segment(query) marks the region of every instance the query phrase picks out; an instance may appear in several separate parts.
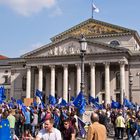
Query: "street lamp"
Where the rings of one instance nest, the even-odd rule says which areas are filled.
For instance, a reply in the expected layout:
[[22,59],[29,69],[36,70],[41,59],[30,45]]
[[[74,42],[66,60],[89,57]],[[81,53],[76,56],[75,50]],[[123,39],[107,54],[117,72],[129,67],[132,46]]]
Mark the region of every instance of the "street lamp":
[[71,86],[69,84],[68,91],[68,102],[70,102],[70,96],[71,98],[70,94],[71,90]]
[[129,76],[129,96],[131,103],[132,101],[132,90],[133,80],[133,76],[130,71]]
[[87,42],[85,38],[84,37],[83,35],[79,42],[80,44],[80,51],[81,65],[81,84],[80,89],[83,94],[84,92],[84,87],[85,89],[84,80],[84,66],[85,56],[87,48]]

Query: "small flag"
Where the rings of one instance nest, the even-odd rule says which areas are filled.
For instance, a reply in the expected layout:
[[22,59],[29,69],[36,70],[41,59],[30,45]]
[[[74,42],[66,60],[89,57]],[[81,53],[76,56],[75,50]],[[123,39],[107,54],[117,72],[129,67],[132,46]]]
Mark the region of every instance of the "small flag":
[[85,128],[84,128],[86,124],[79,118],[78,119],[78,124],[79,132],[81,137],[85,137],[86,133]]
[[99,11],[99,10],[95,5],[93,2],[92,6],[92,10],[96,12],[97,14]]

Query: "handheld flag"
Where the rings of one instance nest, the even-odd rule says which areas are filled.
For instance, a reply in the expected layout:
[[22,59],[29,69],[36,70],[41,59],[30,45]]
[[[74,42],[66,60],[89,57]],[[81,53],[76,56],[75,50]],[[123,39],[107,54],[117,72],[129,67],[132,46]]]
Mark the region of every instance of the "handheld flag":
[[49,102],[51,105],[55,105],[56,103],[56,98],[54,96],[50,95],[49,96]]
[[43,95],[41,91],[37,89],[36,91],[36,95],[40,100],[41,103],[43,98],[42,95]]
[[10,129],[10,125],[8,119],[2,119],[0,122],[0,140],[12,140],[11,132]]
[[62,100],[60,104],[60,106],[67,106],[67,102],[62,98]]
[[133,106],[132,101],[131,103],[128,99],[124,98],[124,103],[123,103],[125,107],[132,108]]
[[86,124],[78,117],[78,123],[79,133],[81,137],[85,137],[86,133],[85,128],[84,128]]
[[6,99],[4,86],[2,87],[0,87],[0,100],[2,101]]
[[86,101],[84,97],[82,92],[80,92],[73,102],[74,106],[78,108],[78,110],[81,115],[85,112],[86,102]]
[[117,109],[115,108],[120,109],[121,108],[121,104],[118,102],[116,102],[113,100],[112,99],[111,108]]

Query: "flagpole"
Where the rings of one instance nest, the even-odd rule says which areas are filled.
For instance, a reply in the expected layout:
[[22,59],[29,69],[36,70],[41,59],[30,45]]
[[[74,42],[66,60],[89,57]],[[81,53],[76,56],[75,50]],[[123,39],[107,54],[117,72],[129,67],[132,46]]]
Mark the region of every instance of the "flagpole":
[[92,14],[91,18],[93,19],[93,10],[94,12],[93,7],[93,0],[92,1],[91,6]]

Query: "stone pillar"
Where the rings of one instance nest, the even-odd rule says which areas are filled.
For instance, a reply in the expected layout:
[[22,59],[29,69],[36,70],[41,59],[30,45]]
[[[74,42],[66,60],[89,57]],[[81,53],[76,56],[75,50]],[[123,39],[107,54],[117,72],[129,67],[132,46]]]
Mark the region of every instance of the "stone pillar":
[[38,65],[39,73],[38,85],[38,89],[41,91],[43,91],[43,66],[40,65],[39,67]]
[[16,80],[15,74],[16,70],[12,69],[11,72],[11,87],[10,98],[11,100],[11,97],[14,97],[14,92],[15,94],[14,88],[15,90],[15,78]]
[[110,104],[110,97],[111,99],[110,94],[110,67],[109,69],[110,63],[109,62],[105,62],[105,102],[106,106],[108,104]]
[[91,73],[90,78],[91,78],[90,91],[90,96],[94,97],[95,99],[95,63],[92,63],[90,64],[91,68]]
[[78,95],[80,91],[81,79],[81,65],[79,64],[75,65],[77,66],[77,93],[76,94]]
[[67,101],[68,103],[68,65],[63,65],[64,70],[63,73],[63,99]]
[[31,67],[27,67],[27,77],[26,90],[26,98],[30,98],[31,96]]
[[123,99],[125,95],[125,62],[123,61],[118,62],[120,63],[120,94],[121,100],[121,104],[123,104]]
[[53,64],[51,67],[51,89],[50,94],[55,97],[55,66]]

